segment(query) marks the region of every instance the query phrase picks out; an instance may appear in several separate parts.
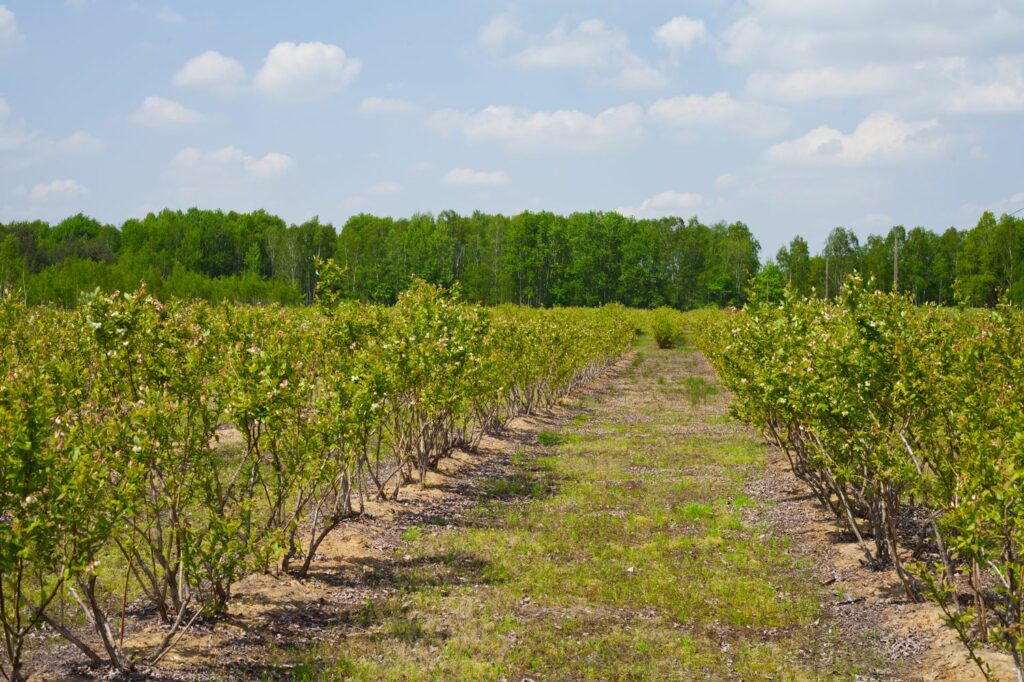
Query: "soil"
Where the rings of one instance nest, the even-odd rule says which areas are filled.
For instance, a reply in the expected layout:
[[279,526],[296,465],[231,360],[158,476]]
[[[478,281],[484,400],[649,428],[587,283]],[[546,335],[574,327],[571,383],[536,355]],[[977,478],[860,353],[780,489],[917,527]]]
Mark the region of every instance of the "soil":
[[[831,589],[833,598],[827,605],[832,620],[846,630],[851,637],[858,634],[878,642],[878,651],[889,664],[873,672],[874,678],[916,681],[984,681],[985,677],[969,657],[954,631],[943,624],[941,610],[934,604],[909,602],[895,570],[877,570],[865,565],[864,556],[856,542],[851,541],[828,510],[813,497],[806,486],[793,475],[783,452],[769,448],[764,475],[749,483],[748,493],[769,503],[761,513],[774,532],[791,537],[793,549],[813,560],[818,583]],[[991,669],[991,680],[1017,680],[1010,655],[999,651],[981,650],[977,654]]]

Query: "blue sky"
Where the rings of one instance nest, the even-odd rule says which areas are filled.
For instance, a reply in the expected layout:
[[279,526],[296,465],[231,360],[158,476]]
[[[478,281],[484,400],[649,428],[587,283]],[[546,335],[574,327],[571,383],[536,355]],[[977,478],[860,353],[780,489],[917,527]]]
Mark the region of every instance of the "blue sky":
[[769,256],[798,232],[819,248],[829,230],[842,224],[863,236],[899,224],[936,228],[973,225],[982,210],[1013,211],[1024,204],[1024,0],[818,0],[588,1],[280,2],[258,1],[5,0],[0,6],[0,220],[62,217],[80,211],[114,223],[161,208],[267,209],[295,222],[317,215],[338,225],[355,212],[406,216],[416,211],[623,210],[640,216],[677,215],[745,221]]

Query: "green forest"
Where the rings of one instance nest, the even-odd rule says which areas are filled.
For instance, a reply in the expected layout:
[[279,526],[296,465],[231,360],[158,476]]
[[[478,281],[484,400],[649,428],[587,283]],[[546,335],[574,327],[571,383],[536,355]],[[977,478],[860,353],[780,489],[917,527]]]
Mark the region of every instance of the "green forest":
[[241,213],[194,209],[183,211],[166,210],[114,226],[78,213],[54,225],[41,221],[0,223],[0,285],[21,292],[26,302],[75,306],[82,291],[134,290],[142,280],[158,297],[300,304],[311,302],[316,287],[316,260],[332,258],[345,269],[345,295],[366,301],[391,304],[415,276],[446,287],[458,283],[467,299],[485,304],[513,303],[540,306],[589,306],[615,302],[637,307],[671,306],[682,309],[743,304],[752,287],[772,297],[788,284],[802,294],[834,298],[847,274],[857,270],[883,289],[909,292],[918,303],[992,305],[1005,291],[1014,303],[1024,303],[1024,218],[985,213],[973,229],[950,228],[940,234],[924,228],[893,227],[886,236],[871,235],[862,244],[851,229],[834,228],[821,252],[812,256],[807,241],[799,236],[762,265],[759,243],[743,222],[703,224],[696,218],[635,219],[613,212],[581,212],[564,216],[546,212],[524,212],[511,216],[476,212],[465,216],[450,211],[395,219],[364,214],[351,217],[340,230],[315,218],[295,226],[268,212]]

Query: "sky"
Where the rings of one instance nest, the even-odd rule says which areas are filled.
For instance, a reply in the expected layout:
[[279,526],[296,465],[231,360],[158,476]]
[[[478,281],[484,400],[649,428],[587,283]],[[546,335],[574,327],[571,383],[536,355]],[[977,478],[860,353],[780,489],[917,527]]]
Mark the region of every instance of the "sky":
[[265,209],[295,223],[317,216],[338,226],[356,212],[400,216],[451,209],[461,212],[617,210],[641,217],[696,216],[704,222],[741,220],[750,227],[768,258],[798,233],[818,250],[832,228],[844,225],[863,237],[893,226],[970,227],[985,209],[999,214],[1024,207],[1024,0],[723,0],[665,1],[567,0],[247,1],[0,0],[0,221],[39,218],[54,221],[81,211],[114,225],[162,208]]

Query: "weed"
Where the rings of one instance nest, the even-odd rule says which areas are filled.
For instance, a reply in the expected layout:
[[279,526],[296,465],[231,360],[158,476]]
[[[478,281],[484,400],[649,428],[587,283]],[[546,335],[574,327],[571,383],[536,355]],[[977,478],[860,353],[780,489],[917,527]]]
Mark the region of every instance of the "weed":
[[412,542],[417,540],[421,537],[422,533],[421,529],[417,526],[409,526],[402,535],[402,539],[407,542]]
[[702,376],[688,376],[683,381],[684,390],[689,403],[693,406],[703,405],[707,403],[710,397],[718,393],[719,389],[717,385],[709,382]]

